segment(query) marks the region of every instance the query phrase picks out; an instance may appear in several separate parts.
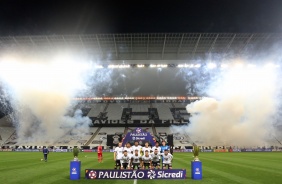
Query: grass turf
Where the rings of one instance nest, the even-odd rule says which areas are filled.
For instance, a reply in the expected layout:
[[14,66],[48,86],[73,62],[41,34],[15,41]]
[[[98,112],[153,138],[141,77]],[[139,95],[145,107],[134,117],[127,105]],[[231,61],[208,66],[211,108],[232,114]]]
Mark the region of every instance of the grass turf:
[[[203,180],[199,181],[195,181],[191,179],[190,161],[192,160],[192,153],[174,153],[173,168],[187,168],[187,180],[137,180],[137,184],[167,184],[202,183],[246,183],[250,184],[263,183],[275,184],[282,183],[282,152],[276,152],[271,153],[265,152],[260,152],[258,153],[200,153],[200,159],[203,163]],[[113,153],[103,153],[104,159],[104,163],[97,163],[97,153],[80,153],[78,158],[82,161],[81,174],[81,179],[77,181],[73,181],[69,180],[69,168],[70,160],[72,160],[72,153],[50,153],[48,157],[48,163],[39,160],[43,157],[42,153],[31,152],[0,152],[0,183],[6,184],[11,183],[58,183],[62,184],[67,183],[91,183],[114,184],[133,184],[134,180],[88,180],[84,179],[84,173],[85,169],[113,169],[114,164],[113,157]]]

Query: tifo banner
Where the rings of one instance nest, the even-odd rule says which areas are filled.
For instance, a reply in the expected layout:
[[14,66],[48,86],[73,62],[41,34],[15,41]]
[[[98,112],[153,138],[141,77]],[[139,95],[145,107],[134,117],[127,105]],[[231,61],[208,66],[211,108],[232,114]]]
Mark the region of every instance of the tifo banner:
[[85,172],[85,178],[88,179],[186,179],[186,170],[177,169],[165,170],[104,170],[86,169]]

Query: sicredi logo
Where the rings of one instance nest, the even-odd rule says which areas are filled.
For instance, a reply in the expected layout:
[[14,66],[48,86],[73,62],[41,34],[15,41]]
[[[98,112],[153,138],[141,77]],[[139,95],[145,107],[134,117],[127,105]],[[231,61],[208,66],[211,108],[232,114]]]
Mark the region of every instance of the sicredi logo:
[[175,179],[184,177],[183,176],[183,171],[180,171],[176,173],[170,173],[163,171],[158,171],[157,176],[157,178],[174,178]]
[[155,171],[153,170],[149,170],[147,174],[147,177],[150,179],[154,179],[156,175]]

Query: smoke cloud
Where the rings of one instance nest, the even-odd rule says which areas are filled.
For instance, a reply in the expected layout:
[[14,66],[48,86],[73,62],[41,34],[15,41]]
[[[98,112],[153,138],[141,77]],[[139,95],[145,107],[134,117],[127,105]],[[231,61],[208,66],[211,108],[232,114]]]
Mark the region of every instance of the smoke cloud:
[[188,133],[192,139],[194,141],[200,145],[207,145],[229,146],[233,145],[238,146],[259,146],[266,145],[266,141],[269,140],[273,131],[273,117],[277,111],[277,98],[279,87],[277,82],[278,78],[277,74],[278,70],[274,65],[269,66],[257,67],[242,63],[223,70],[219,70],[215,80],[210,83],[206,90],[208,97],[190,104],[186,107],[188,112],[191,113],[190,124],[183,131]]
[[[66,115],[76,104],[73,97],[80,96],[84,96],[82,93],[90,94],[92,87],[88,84],[93,84],[102,83],[110,77],[110,72],[98,71],[93,66],[85,57],[80,56],[74,57],[70,54],[66,54],[53,56],[42,56],[29,54],[5,57],[7,56],[2,57],[0,61],[0,77],[3,87],[9,96],[9,100],[14,110],[12,116],[14,124],[17,130],[18,139],[18,143],[52,143],[56,141],[68,131],[72,130],[79,133],[87,133],[91,120],[87,117],[83,117],[81,110],[75,111],[74,116],[68,116]],[[103,72],[108,74],[106,76],[102,75]]]

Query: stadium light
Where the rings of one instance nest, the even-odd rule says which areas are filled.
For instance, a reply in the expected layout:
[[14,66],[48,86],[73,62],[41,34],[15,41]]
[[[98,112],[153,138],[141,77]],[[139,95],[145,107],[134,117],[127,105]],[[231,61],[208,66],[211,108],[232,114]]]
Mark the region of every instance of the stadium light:
[[94,65],[94,68],[105,68],[101,65]]
[[210,69],[213,69],[217,67],[218,66],[214,63],[210,63],[206,66]]
[[144,68],[146,66],[143,64],[137,64],[137,67],[140,68]]
[[150,64],[150,67],[153,68],[165,68],[169,66],[166,64],[156,64],[158,65],[154,64]]
[[192,66],[193,67],[192,63],[191,65],[185,64],[178,64],[177,67],[182,68],[190,68]]
[[195,68],[197,68],[201,67],[201,64],[198,64],[194,65]]
[[157,65],[157,67],[163,68],[167,68],[169,66],[166,64],[160,64],[162,65]]
[[130,65],[126,65],[122,64],[123,65],[108,65],[108,68],[130,68],[131,66]]

